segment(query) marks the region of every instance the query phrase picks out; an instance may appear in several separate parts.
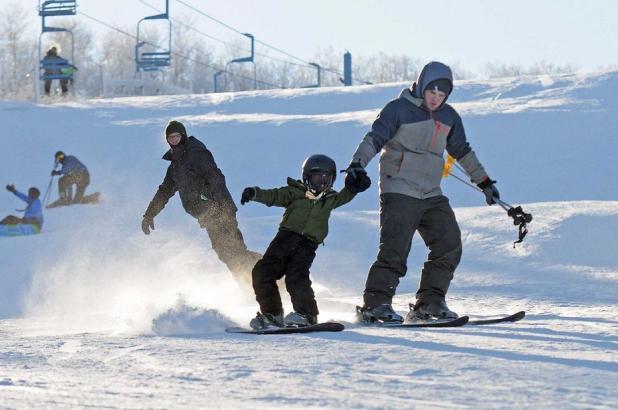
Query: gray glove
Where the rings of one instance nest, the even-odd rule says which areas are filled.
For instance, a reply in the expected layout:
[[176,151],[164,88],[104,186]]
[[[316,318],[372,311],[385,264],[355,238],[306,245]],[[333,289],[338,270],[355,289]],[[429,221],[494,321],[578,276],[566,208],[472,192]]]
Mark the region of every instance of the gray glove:
[[154,225],[154,221],[151,217],[144,216],[143,220],[142,221],[141,227],[144,234],[149,235],[150,233],[150,229],[154,230],[155,229]]
[[497,189],[494,184],[498,182],[488,177],[486,177],[482,182],[476,185],[484,192],[482,193],[486,196],[486,201],[488,205],[492,205],[496,203],[494,198],[499,199],[500,197],[499,191]]

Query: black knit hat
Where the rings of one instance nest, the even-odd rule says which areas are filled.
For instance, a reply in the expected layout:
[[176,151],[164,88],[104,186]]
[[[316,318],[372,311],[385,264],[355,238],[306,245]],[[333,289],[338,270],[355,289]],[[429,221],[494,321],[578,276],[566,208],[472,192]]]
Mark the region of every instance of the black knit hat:
[[185,127],[181,122],[173,120],[171,120],[166,127],[165,132],[166,137],[173,133],[177,132],[181,134],[182,136],[186,137],[187,135]]
[[448,96],[450,93],[452,89],[452,82],[447,79],[438,79],[429,83],[425,89],[426,90],[435,90],[443,92]]

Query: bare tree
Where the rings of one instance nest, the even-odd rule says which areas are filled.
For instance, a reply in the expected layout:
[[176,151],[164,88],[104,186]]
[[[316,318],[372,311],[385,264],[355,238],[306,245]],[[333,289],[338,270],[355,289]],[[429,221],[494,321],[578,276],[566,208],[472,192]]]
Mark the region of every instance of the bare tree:
[[[115,31],[113,31],[104,37],[100,45],[97,57],[97,63],[101,68],[104,78],[109,79],[130,79],[134,78],[135,68],[134,55],[135,39],[127,36]],[[126,32],[129,30],[125,28],[122,30]]]
[[[172,41],[172,61],[170,67],[143,76],[145,80],[156,84],[156,92],[181,92],[186,89],[195,92],[211,92],[214,88],[214,74],[223,69],[227,73],[220,76],[220,86],[227,91],[254,90],[254,75],[257,75],[257,89],[306,87],[317,84],[316,67],[290,58],[256,42],[255,66],[249,63],[226,64],[235,59],[248,56],[250,52],[247,38],[240,36],[222,46],[193,28],[191,17],[174,19]],[[72,62],[79,70],[75,75],[75,87],[81,97],[100,96],[104,79],[134,80],[136,76],[134,54],[136,39],[131,34],[135,28],[122,28],[117,31],[111,31],[96,39],[84,21],[73,17],[50,21],[54,26],[67,28],[73,32],[75,43],[75,54]],[[3,8],[0,18],[0,46],[6,52],[0,53],[0,98],[26,99],[33,96],[32,78],[39,73],[36,67],[37,44],[35,35],[29,31],[34,14],[18,2],[13,2]],[[373,55],[353,57],[353,84],[393,82],[414,82],[424,62],[416,57],[404,54],[389,54],[381,52]],[[560,65],[542,61],[529,66],[492,62],[485,64],[484,71],[489,78],[513,76],[566,73],[576,71],[573,65]],[[310,61],[321,65],[321,86],[341,86],[343,74],[343,52],[332,47],[317,48]],[[143,27],[139,40],[147,42],[141,51],[163,50],[168,48],[167,26],[160,24]],[[44,36],[43,49],[53,44],[59,47],[64,58],[71,59],[69,36],[65,33],[54,33]],[[471,78],[472,74],[457,63],[450,62],[455,79]],[[139,89],[134,81],[126,81]]]
[[3,9],[0,18],[0,46],[7,52],[2,54],[2,63],[0,67],[1,98],[29,98],[32,94],[32,82],[28,81],[28,77],[32,78],[34,58],[34,41],[32,36],[27,35],[28,19],[28,13],[21,4],[16,2],[6,5]]

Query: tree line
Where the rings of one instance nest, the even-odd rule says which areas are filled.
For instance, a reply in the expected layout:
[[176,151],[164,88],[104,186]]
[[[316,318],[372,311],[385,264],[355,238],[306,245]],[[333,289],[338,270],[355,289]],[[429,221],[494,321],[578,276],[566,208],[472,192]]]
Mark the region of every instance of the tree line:
[[[87,23],[80,19],[68,18],[58,21],[57,25],[71,29],[74,39],[74,63],[79,70],[75,73],[74,89],[76,95],[86,98],[97,97],[104,95],[105,84],[114,80],[135,78],[134,52],[136,39],[125,33],[134,33],[134,28],[123,28],[121,32],[110,30],[102,37],[96,37]],[[173,24],[171,65],[162,72],[144,73],[145,78],[174,90],[193,93],[209,93],[214,91],[214,77],[230,60],[247,55],[247,45],[240,41],[227,43],[225,47],[216,47],[191,29],[191,18],[183,18],[188,24]],[[38,38],[28,25],[33,23],[31,12],[17,2],[4,7],[0,16],[0,46],[4,51],[0,56],[0,99],[27,100],[34,98],[34,82],[38,64]],[[317,83],[316,68],[286,58],[256,43],[255,67],[248,63],[228,65],[227,73],[220,74],[219,91],[306,87]],[[378,53],[370,56],[353,56],[353,84],[397,82],[413,82],[425,62],[416,57],[403,54]],[[482,69],[486,78],[571,72],[577,68],[542,62],[526,68],[520,65],[489,63]],[[343,53],[328,47],[317,50],[312,60],[323,68],[321,74],[321,86],[342,86]],[[61,55],[66,58],[71,57],[65,34],[46,35],[42,46],[43,52],[53,45],[59,48]],[[165,44],[166,39],[159,33],[145,31],[144,38],[149,44]],[[473,78],[474,74],[451,62],[456,79]]]

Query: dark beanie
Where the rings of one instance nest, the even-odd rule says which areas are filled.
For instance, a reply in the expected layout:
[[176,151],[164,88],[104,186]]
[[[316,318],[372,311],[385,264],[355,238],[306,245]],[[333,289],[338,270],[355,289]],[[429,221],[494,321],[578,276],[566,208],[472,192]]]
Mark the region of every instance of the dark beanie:
[[425,89],[426,90],[433,90],[437,89],[439,91],[443,92],[448,96],[450,93],[452,89],[452,82],[447,79],[438,79],[429,83]]
[[182,123],[174,120],[173,120],[168,123],[168,124],[165,130],[165,133],[166,137],[175,132],[181,133],[180,134],[184,137],[188,136],[187,135],[185,127]]

